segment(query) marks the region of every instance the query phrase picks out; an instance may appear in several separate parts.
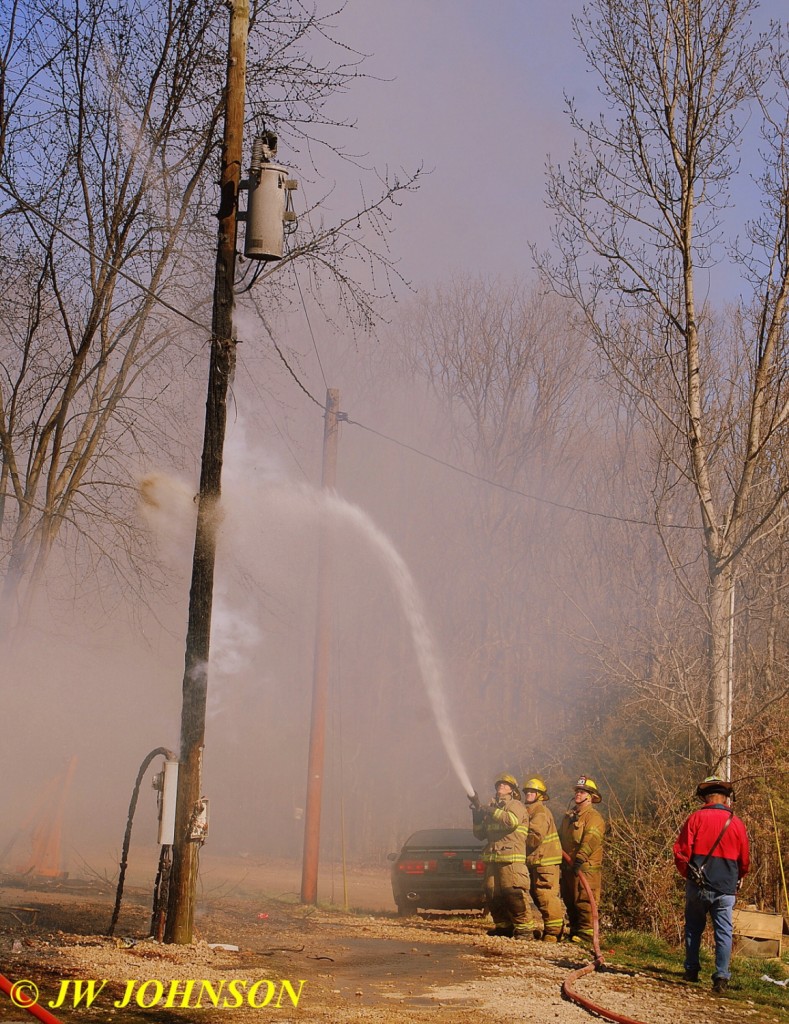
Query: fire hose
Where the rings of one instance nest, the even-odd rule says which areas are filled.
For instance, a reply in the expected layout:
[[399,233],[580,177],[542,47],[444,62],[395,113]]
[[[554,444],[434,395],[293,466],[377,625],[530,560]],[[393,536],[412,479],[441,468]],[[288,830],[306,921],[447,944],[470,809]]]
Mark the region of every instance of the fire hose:
[[0,974],[0,990],[10,997],[15,1006],[25,1010],[44,1024],[63,1024],[60,1020],[39,1004],[28,992],[35,990],[37,996],[37,990],[33,983],[27,980],[21,982],[13,983],[8,979]]
[[[573,987],[573,983],[585,975],[604,968],[604,961],[599,942],[599,920],[597,903],[585,876],[581,871],[577,876],[588,897],[592,914],[593,938],[592,944],[594,956],[593,961],[569,973],[562,985],[562,994],[584,1009],[616,1024],[644,1024],[638,1020],[607,1009],[579,994]],[[482,809],[481,800],[475,791],[469,795],[471,809],[478,811]],[[563,859],[569,864],[573,863],[572,858],[563,850]]]
[[[573,988],[573,983],[585,975],[604,968],[604,961],[599,942],[599,921],[597,904],[587,880],[582,871],[577,875],[589,900],[592,914],[593,932],[593,939],[592,943],[594,958],[590,963],[569,973],[562,984],[562,992],[564,996],[586,1010],[617,1024],[643,1024],[638,1020],[605,1008],[581,995]],[[572,859],[564,851],[562,855],[566,863],[572,863]]]

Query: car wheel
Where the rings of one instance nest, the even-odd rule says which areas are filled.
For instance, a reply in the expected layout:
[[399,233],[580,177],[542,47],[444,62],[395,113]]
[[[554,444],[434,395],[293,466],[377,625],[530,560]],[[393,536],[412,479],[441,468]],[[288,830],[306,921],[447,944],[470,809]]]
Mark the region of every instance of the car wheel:
[[405,917],[415,916],[417,913],[417,906],[410,902],[397,902],[397,908],[398,916]]

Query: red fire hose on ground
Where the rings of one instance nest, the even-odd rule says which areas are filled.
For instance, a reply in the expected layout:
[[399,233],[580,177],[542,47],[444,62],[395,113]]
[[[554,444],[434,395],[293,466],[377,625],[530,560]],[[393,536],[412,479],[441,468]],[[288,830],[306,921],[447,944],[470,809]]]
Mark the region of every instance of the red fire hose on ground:
[[62,1024],[62,1022],[37,1002],[32,993],[38,994],[38,990],[34,983],[27,980],[14,983],[0,974],[0,991],[4,992],[18,1008],[26,1010],[44,1024]]
[[[578,876],[590,902],[593,924],[593,951],[594,957],[591,963],[573,971],[567,976],[562,985],[562,992],[567,998],[588,1011],[594,1013],[607,1020],[622,1024],[643,1024],[640,1021],[607,1009],[580,995],[573,987],[573,983],[585,975],[601,969],[605,965],[599,942],[599,930],[598,907],[589,885],[582,871]],[[572,863],[571,859],[565,851],[562,856],[567,863]]]

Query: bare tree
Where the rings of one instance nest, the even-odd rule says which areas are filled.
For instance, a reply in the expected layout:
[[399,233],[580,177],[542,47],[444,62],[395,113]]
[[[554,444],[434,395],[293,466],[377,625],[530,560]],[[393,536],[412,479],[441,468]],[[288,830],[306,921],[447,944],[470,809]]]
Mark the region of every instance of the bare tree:
[[439,403],[432,448],[440,438],[452,461],[489,483],[458,481],[452,530],[447,530],[448,544],[464,553],[444,560],[452,572],[439,575],[441,593],[433,593],[433,604],[446,609],[453,621],[454,671],[463,682],[468,700],[495,702],[503,718],[490,726],[517,748],[521,746],[524,725],[536,731],[559,699],[560,683],[572,674],[554,631],[563,617],[563,598],[551,581],[548,551],[555,555],[572,528],[560,506],[578,493],[588,433],[594,412],[583,378],[589,355],[583,338],[570,328],[565,304],[525,283],[461,276],[421,296],[403,326],[408,367],[416,380],[423,379]]
[[[693,494],[705,566],[703,592],[695,591],[707,621],[707,690],[699,728],[711,769],[725,760],[730,732],[727,691],[732,587],[745,554],[784,515],[787,479],[776,480],[769,452],[785,442],[789,409],[785,308],[789,291],[789,164],[787,160],[789,73],[782,30],[774,25],[772,42],[751,32],[752,0],[595,0],[575,23],[577,39],[611,112],[588,120],[569,102],[570,120],[581,138],[567,166],[549,167],[548,202],[557,217],[554,238],[558,255],[537,258],[556,291],[572,298],[605,357],[616,384],[630,394],[653,427],[663,468],[656,473],[655,516],[660,525],[685,515],[685,489]],[[734,216],[726,209],[739,176],[738,154],[747,118],[756,109],[763,115],[759,181],[762,214],[747,226],[747,246],[724,245],[724,232]],[[702,298],[718,270],[738,274],[744,296],[721,316]],[[674,568],[687,563],[672,551],[673,539],[664,533]],[[697,586],[690,574],[683,574],[682,586]]]
[[[151,0],[14,0],[2,9],[0,53],[0,267],[0,452],[0,554],[6,602],[21,602],[41,575],[56,540],[82,548],[84,565],[104,564],[133,586],[145,558],[133,522],[134,471],[143,453],[173,442],[163,397],[175,401],[187,368],[210,334],[209,274],[217,193],[211,178],[218,152],[226,54],[226,11],[222,0],[180,0],[164,6]],[[286,129],[304,145],[325,132],[327,147],[342,153],[332,139],[343,126],[326,112],[329,99],[360,75],[360,57],[334,43],[341,59],[332,60],[331,18],[297,0],[253,3],[248,70],[252,128]],[[384,180],[380,191],[340,224],[311,226],[304,218],[293,251],[330,271],[363,319],[373,315],[375,298],[349,264],[360,255],[387,272],[393,268],[386,249],[373,241],[386,236],[388,209],[414,181],[409,175]],[[327,58],[310,60],[310,46],[319,44]]]

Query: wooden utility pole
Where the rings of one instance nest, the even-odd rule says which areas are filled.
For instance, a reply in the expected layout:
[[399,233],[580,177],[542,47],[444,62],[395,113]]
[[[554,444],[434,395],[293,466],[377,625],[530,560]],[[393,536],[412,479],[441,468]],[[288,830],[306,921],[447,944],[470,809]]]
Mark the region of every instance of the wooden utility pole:
[[236,345],[233,333],[234,286],[239,192],[241,173],[247,43],[249,20],[249,0],[231,0],[223,143],[221,167],[218,239],[216,262],[208,391],[186,646],[181,725],[181,744],[175,831],[165,941],[184,944],[192,942],[197,878],[197,855],[201,839],[192,835],[193,816],[200,802],[215,556],[228,394],[236,363]]
[[[331,607],[330,596],[331,555],[329,538],[323,521],[319,535],[317,603],[312,705],[308,763],[301,894],[302,903],[316,905],[319,858],[321,806],[324,764],[325,733],[331,641],[330,622]],[[323,490],[334,489],[336,481],[339,393],[338,389],[328,389],[325,404],[322,481]]]

